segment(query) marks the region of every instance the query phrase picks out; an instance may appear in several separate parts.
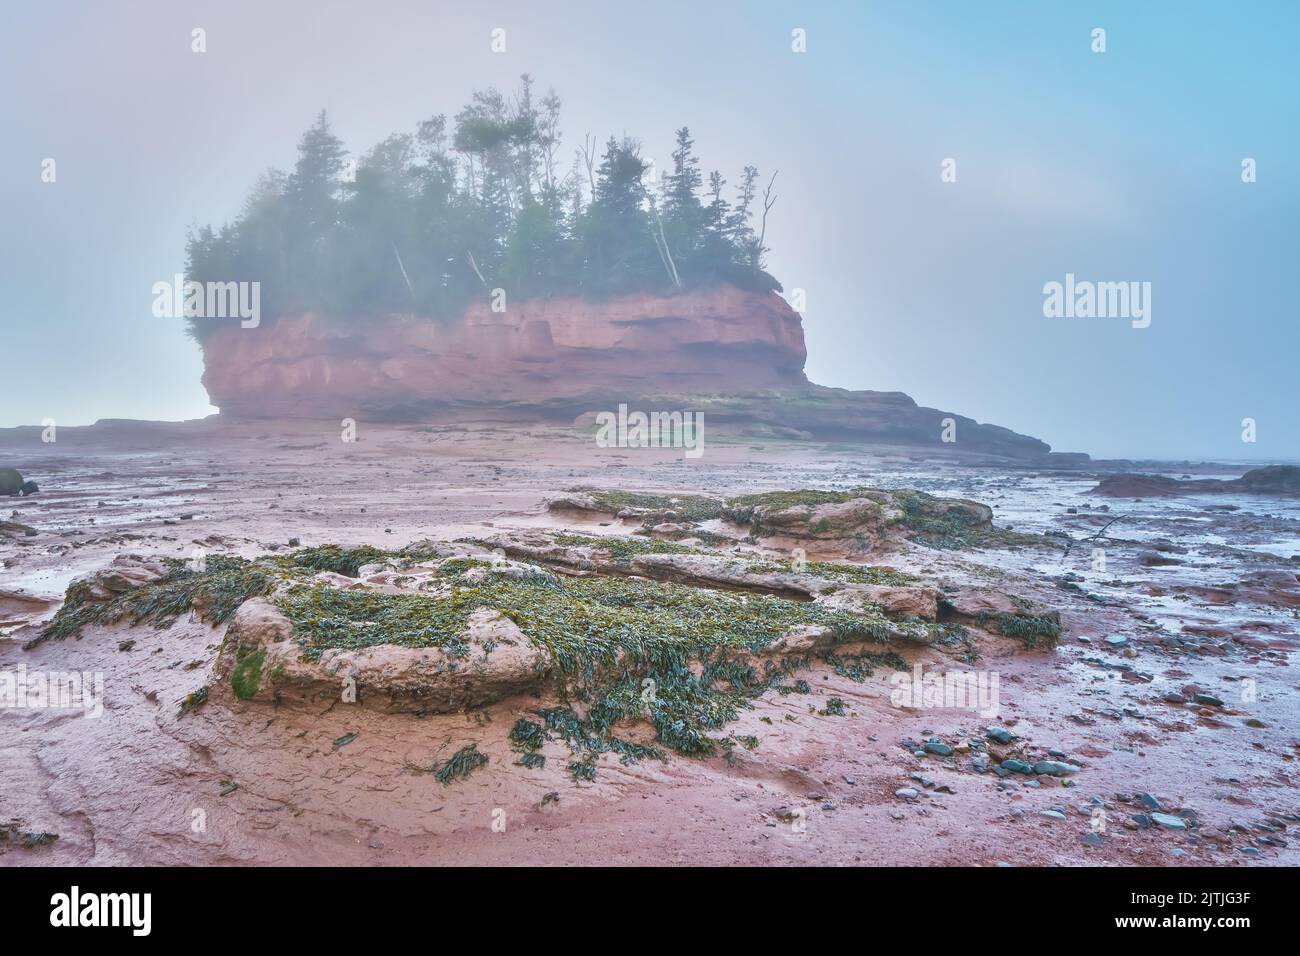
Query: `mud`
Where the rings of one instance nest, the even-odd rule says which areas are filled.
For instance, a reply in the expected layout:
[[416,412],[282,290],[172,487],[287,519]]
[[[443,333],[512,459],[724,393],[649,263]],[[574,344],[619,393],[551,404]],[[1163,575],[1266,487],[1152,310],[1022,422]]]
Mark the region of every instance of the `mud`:
[[[359,426],[356,443],[343,443],[333,424],[208,422],[162,427],[123,424],[60,431],[56,445],[41,444],[36,430],[0,432],[0,461],[39,481],[39,496],[6,499],[2,518],[37,531],[0,537],[0,672],[92,672],[104,675],[104,715],[96,720],[73,708],[0,708],[0,824],[22,821],[14,832],[58,834],[54,842],[0,844],[0,866],[60,863],[262,864],[579,863],[1295,865],[1297,698],[1300,502],[1224,493],[1124,502],[1092,495],[1098,473],[1039,472],[927,460],[915,452],[713,436],[706,456],[685,461],[670,450],[597,448],[588,433],[542,426]],[[861,486],[914,489],[989,504],[995,526],[1046,538],[1048,543],[948,550],[905,541],[859,556],[947,586],[1012,593],[1059,611],[1064,634],[1058,647],[1027,650],[1020,642],[975,627],[975,648],[892,645],[910,669],[996,673],[999,712],[894,704],[890,669],[857,682],[820,660],[800,674],[810,693],[766,693],[718,735],[746,741],[705,760],[675,755],[625,766],[611,753],[597,759],[594,780],[575,779],[562,741],[544,743],[542,769],[519,767],[509,731],[545,702],[527,693],[451,714],[393,713],[341,702],[242,701],[223,691],[218,659],[226,631],[187,615],[168,630],[121,623],[22,650],[54,612],[68,585],[126,554],[187,559],[195,550],[251,557],[290,551],[290,541],[399,548],[422,539],[507,538],[555,528],[630,536],[641,524],[603,515],[567,516],[548,510],[546,501],[574,486],[729,496],[796,488],[846,489]],[[488,763],[444,786],[431,771],[472,743]],[[993,771],[995,762],[1078,767],[1067,774]],[[180,703],[206,686],[212,697],[194,709]],[[774,553],[795,543],[772,537]]]

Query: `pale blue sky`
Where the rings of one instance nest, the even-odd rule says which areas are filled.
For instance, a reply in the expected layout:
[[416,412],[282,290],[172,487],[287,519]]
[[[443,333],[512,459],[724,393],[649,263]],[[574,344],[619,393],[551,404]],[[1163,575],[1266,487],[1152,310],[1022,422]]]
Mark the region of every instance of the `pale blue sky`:
[[[0,355],[0,425],[122,417],[180,419],[210,412],[199,381],[201,358],[177,322],[152,317],[150,287],[183,267],[185,225],[228,218],[263,167],[291,165],[296,139],[320,107],[328,110],[338,132],[355,152],[436,112],[454,112],[477,86],[510,84],[525,70],[564,98],[568,143],[627,131],[665,162],[675,126],[690,124],[705,163],[733,178],[745,162],[781,169],[769,267],[788,287],[807,290],[808,375],[823,385],[905,391],[918,400],[1100,456],[1300,458],[1300,404],[1295,400],[1297,221],[1300,203],[1300,7],[1292,3],[749,3],[387,2],[137,2],[117,4],[11,1],[0,11]],[[1082,278],[1152,282],[1152,327],[1140,331],[1118,321],[1043,318],[1041,286],[1070,271]],[[1259,444],[1240,443],[1240,420],[1258,419]],[[508,53],[489,52],[491,28],[507,29]],[[190,53],[190,29],[207,29],[208,53]],[[1242,157],[1258,160],[1259,182],[1240,182]],[[58,183],[40,183],[42,158],[58,160]],[[790,30],[807,30],[808,53],[791,53]],[[1107,29],[1107,53],[1090,52],[1092,28]],[[944,157],[957,159],[957,183],[939,181]]]

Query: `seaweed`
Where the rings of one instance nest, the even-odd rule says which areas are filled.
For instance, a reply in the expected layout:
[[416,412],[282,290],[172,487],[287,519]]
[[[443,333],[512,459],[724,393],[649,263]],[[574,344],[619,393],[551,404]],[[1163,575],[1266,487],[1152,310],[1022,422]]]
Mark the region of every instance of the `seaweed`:
[[719,517],[722,513],[723,503],[720,499],[697,495],[666,495],[591,488],[570,488],[569,492],[585,494],[591,498],[598,509],[616,515],[626,510],[641,510],[673,515],[685,521],[704,521]]
[[466,778],[473,772],[488,763],[488,757],[477,750],[476,744],[470,744],[457,751],[444,763],[440,765],[436,764],[430,770],[438,781],[445,786],[456,780],[461,780]]
[[178,618],[192,610],[199,610],[201,620],[214,625],[222,624],[250,598],[270,594],[279,581],[273,572],[256,563],[234,556],[212,555],[206,558],[204,570],[199,571],[180,559],[166,558],[168,573],[157,580],[128,589],[105,600],[96,600],[94,583],[89,580],[75,581],[67,590],[63,605],[32,644],[80,635],[85,626],[112,624],[128,618],[132,625],[149,622],[159,629],[171,626]]
[[850,655],[840,655],[831,651],[823,659],[837,675],[845,677],[857,683],[861,683],[874,674],[874,667],[886,667],[898,671],[907,671],[907,664],[898,654],[892,652],[878,653],[866,653]]
[[265,660],[265,650],[248,651],[242,644],[238,649],[236,663],[231,673],[230,683],[235,696],[243,700],[252,699],[260,689],[262,666]]
[[289,556],[289,560],[294,566],[315,571],[328,571],[354,578],[358,576],[360,567],[367,564],[380,563],[391,557],[390,552],[368,545],[346,548],[335,545],[324,545],[302,549]]

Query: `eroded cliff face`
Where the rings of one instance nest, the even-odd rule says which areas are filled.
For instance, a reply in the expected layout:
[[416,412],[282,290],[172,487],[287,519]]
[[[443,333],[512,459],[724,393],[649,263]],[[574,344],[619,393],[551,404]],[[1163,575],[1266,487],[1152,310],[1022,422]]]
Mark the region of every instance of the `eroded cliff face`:
[[[672,296],[632,295],[603,300],[567,298],[511,302],[505,312],[493,312],[486,303],[471,308],[459,323],[440,323],[405,315],[356,324],[335,323],[314,315],[287,316],[248,330],[230,324],[204,340],[204,386],[223,416],[238,418],[342,418],[433,421],[469,417],[529,417],[569,419],[626,404],[648,410],[700,410],[712,421],[778,437],[856,441],[927,448],[940,453],[969,452],[1024,459],[1042,458],[1051,448],[1039,440],[918,404],[902,393],[828,389],[809,383],[803,371],[806,353],[800,316],[778,295],[723,286]],[[943,442],[944,419],[956,421],[956,442]]]
[[204,342],[204,384],[214,405],[235,417],[315,417],[354,414],[392,416],[447,407],[532,406],[557,409],[620,397],[624,400],[659,394],[708,394],[803,385],[806,354],[800,318],[780,296],[724,287],[670,297],[635,295],[599,301],[575,298],[512,302],[505,312],[493,313],[486,303],[474,306],[458,324],[399,316],[349,327],[312,315],[286,317],[257,329],[222,328]]

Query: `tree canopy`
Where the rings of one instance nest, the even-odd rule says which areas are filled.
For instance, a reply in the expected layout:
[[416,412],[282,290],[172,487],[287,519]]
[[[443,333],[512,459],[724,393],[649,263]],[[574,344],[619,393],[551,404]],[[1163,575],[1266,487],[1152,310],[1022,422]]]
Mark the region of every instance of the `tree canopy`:
[[[758,169],[747,165],[729,199],[721,172],[703,176],[689,128],[677,129],[671,167],[655,182],[637,140],[609,137],[601,150],[589,135],[564,164],[559,99],[553,91],[536,99],[533,79],[525,73],[515,92],[480,91],[451,119],[439,114],[419,124],[414,133],[394,133],[352,162],[323,111],[301,138],[293,171],[269,170],[255,183],[237,217],[219,228],[193,228],[188,238],[187,279],[200,282],[260,281],[262,310],[270,316],[310,311],[357,322],[394,312],[453,320],[474,300],[504,288],[507,298],[574,294],[601,297],[630,292],[666,293],[724,282],[766,291],[781,287],[764,269],[767,212],[773,201],[771,179],[761,196]],[[200,338],[212,324],[192,320],[192,332]]]

